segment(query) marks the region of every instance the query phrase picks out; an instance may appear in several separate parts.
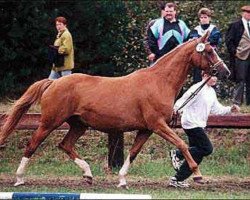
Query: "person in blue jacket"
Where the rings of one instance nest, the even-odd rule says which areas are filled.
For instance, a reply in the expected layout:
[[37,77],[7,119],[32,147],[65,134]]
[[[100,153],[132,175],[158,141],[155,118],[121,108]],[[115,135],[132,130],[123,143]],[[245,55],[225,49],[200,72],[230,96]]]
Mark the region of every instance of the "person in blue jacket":
[[[221,39],[221,34],[219,30],[214,24],[210,23],[212,13],[210,9],[206,8],[202,8],[198,11],[198,15],[200,23],[198,26],[197,26],[190,32],[188,37],[189,39],[202,37],[208,30],[210,33],[208,40],[213,47],[216,48],[221,43],[222,37]],[[199,68],[193,68],[193,82],[196,83],[201,81],[202,80],[201,71]]]
[[190,30],[187,26],[184,21],[181,20],[176,18],[177,8],[176,4],[174,3],[166,3],[165,8],[165,17],[157,19],[148,31],[147,35],[148,35],[147,39],[148,41],[147,42],[151,52],[155,55],[155,57],[154,62],[165,54],[169,52],[177,46],[187,40]]
[[145,50],[147,54],[147,58],[149,61],[150,66],[152,66],[154,64],[155,58],[155,54],[152,52],[151,52],[148,42],[149,42],[148,37],[148,35],[147,35],[150,28],[158,19],[166,17],[165,16],[165,3],[161,3],[163,4],[160,4],[159,9],[160,7],[160,12],[161,14],[159,18],[150,20],[147,24],[146,31],[145,30],[146,35],[144,43]]

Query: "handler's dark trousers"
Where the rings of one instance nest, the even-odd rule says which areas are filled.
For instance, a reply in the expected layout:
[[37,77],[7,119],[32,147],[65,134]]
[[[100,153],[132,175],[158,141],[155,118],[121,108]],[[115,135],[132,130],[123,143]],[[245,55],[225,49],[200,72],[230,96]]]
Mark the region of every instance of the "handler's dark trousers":
[[201,81],[202,80],[202,76],[201,73],[202,75],[202,70],[199,68],[195,67],[194,69],[193,67],[193,83],[197,83]]
[[[208,137],[203,128],[197,127],[198,128],[188,129],[184,129],[184,130],[188,137],[189,143],[189,151],[195,161],[198,165],[202,162],[203,157],[206,156],[210,155],[213,151],[213,147],[211,142]],[[186,163],[186,159],[181,166],[179,171],[177,172],[175,176],[178,181],[182,181],[186,179],[193,173],[190,169],[187,162]],[[182,154],[178,149],[176,154],[179,159],[184,159],[184,158]]]
[[239,105],[241,105],[244,101],[244,89],[246,85],[246,104],[249,105],[250,105],[250,57],[246,60],[241,60],[237,58],[235,60],[235,70],[236,82],[236,86],[234,90],[233,103]]

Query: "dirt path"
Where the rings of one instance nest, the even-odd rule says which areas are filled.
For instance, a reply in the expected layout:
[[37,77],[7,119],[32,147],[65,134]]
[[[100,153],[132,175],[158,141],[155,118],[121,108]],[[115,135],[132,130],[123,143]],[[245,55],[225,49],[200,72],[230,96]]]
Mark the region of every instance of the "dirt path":
[[[95,189],[100,188],[105,189],[115,189],[117,184],[117,180],[104,180],[106,179],[94,180],[93,185],[90,185],[82,179],[73,177],[64,177],[60,178],[27,178],[25,186],[18,186],[21,187],[27,187],[34,186],[43,186],[56,188],[61,187],[65,187],[69,189],[77,189],[81,188],[88,189]],[[208,183],[203,185],[198,185],[191,182],[191,189],[199,190],[214,191],[250,191],[250,178],[233,180],[232,178],[211,178],[207,177]],[[166,180],[164,181],[138,180],[140,181],[133,180],[128,182],[128,186],[131,188],[135,188],[142,189],[140,188],[157,189],[172,189],[172,187],[168,186],[168,182]],[[12,187],[15,182],[14,177],[4,176],[0,176],[0,188],[3,187],[7,188]]]

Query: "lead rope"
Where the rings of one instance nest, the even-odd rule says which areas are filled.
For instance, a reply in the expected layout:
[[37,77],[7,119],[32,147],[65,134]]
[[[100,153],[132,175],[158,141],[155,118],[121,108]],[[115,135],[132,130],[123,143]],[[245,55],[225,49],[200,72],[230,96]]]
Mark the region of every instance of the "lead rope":
[[213,76],[209,76],[206,81],[193,92],[186,100],[176,111],[176,113],[178,114],[174,115],[173,116],[170,122],[169,121],[169,126],[172,128],[176,126],[177,125],[178,115],[179,117],[178,112],[179,111],[192,100],[205,85],[211,78]]
[[[177,121],[179,116],[178,110],[179,111],[194,98],[198,93],[211,78],[213,76],[209,76],[205,82],[204,80],[204,83],[195,90],[187,99],[176,111],[176,115],[173,115],[171,121],[169,122],[169,126],[172,128],[176,126],[177,125]],[[203,51],[198,53],[200,53],[200,64],[202,67],[202,61]],[[216,66],[221,63],[219,62],[215,64]]]

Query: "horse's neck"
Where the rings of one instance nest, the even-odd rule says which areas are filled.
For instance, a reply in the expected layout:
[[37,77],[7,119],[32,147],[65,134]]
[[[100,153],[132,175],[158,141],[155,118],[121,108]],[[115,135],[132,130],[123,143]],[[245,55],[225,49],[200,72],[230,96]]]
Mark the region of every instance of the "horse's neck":
[[187,77],[190,67],[190,58],[193,51],[190,47],[191,44],[187,44],[184,46],[182,46],[166,55],[159,60],[155,65],[155,72],[157,75],[157,77],[161,77],[159,80],[161,81],[163,85],[167,85],[171,87],[177,92],[180,90],[184,83]]

